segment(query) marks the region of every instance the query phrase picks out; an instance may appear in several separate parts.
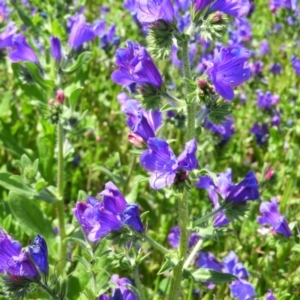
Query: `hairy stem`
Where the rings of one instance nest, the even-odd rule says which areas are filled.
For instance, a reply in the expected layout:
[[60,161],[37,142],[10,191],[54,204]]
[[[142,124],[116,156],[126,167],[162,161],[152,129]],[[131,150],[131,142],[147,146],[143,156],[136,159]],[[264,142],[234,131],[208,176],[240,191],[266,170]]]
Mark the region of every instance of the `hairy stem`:
[[188,244],[189,234],[187,229],[188,225],[188,192],[185,190],[182,195],[181,199],[178,199],[178,217],[180,232],[180,238],[178,256],[179,260],[178,264],[174,267],[173,271],[173,275],[171,279],[171,283],[170,290],[169,299],[178,299],[180,293],[182,276],[184,261],[186,257],[188,248]]
[[66,260],[66,250],[65,237],[66,239],[65,224],[64,201],[63,196],[64,188],[63,184],[64,176],[64,168],[63,145],[63,140],[64,142],[63,133],[63,129],[62,124],[59,123],[57,126],[57,140],[58,146],[57,163],[58,167],[57,172],[57,200],[56,204],[59,223],[59,234],[60,238],[59,247],[59,255],[58,274],[62,276]]
[[[189,214],[188,207],[188,200],[189,194],[187,190],[185,190],[182,195],[182,199],[179,199],[178,206],[178,221],[180,229],[180,234],[179,251],[178,256],[179,260],[178,264],[174,267],[171,282],[170,290],[169,299],[176,300],[178,299],[180,293],[183,268],[188,249],[188,243],[189,233],[187,229],[188,225]],[[194,91],[187,81],[185,84],[186,88],[187,117],[186,134],[186,141],[190,141],[191,139],[195,138],[195,127],[196,107],[194,99],[191,98],[191,93]],[[191,68],[190,64],[189,55],[189,46],[187,37],[185,36],[181,42],[182,44],[182,53],[184,76],[187,80],[192,80]]]
[[138,265],[136,265],[133,270],[133,275],[136,287],[139,293],[138,297],[139,299],[140,300],[145,300],[147,299],[144,292],[144,289],[141,283],[138,269]]

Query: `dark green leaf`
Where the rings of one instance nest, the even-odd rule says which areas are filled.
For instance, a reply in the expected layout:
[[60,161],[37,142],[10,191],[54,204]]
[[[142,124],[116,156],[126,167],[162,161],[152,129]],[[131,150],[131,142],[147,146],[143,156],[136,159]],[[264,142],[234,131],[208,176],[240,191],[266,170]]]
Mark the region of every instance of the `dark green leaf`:
[[13,215],[18,221],[22,227],[24,231],[33,236],[39,233],[43,235],[46,239],[54,237],[54,232],[50,222],[45,216],[40,209],[35,203],[35,202],[29,199],[25,195],[21,195],[11,191],[9,194],[8,202]]
[[213,270],[201,268],[192,273],[193,278],[197,281],[206,282],[222,283],[223,282],[231,282],[237,279],[234,275],[227,273],[218,272]]

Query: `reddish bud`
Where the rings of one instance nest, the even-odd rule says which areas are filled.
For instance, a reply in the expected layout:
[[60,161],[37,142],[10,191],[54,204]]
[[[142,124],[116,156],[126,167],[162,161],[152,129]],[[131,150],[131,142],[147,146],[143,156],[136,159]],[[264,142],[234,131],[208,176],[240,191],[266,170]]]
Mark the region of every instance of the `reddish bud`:
[[128,135],[128,140],[137,147],[142,147],[144,143],[143,139],[138,135],[132,132],[129,132]]
[[65,95],[63,90],[58,90],[56,93],[56,100],[61,104],[63,103],[65,99]]
[[198,86],[201,88],[203,88],[207,86],[207,80],[203,78],[199,78],[198,82]]
[[217,22],[221,21],[223,17],[223,13],[222,13],[218,11],[213,15],[213,16],[211,20],[213,21],[211,22]]
[[265,175],[265,180],[270,180],[273,176],[275,172],[273,168],[270,167],[267,171]]

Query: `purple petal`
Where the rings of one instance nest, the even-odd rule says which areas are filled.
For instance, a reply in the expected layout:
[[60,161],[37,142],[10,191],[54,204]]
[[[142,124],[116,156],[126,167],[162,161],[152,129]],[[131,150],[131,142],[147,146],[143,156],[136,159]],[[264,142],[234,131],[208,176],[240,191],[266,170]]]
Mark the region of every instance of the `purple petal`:
[[14,48],[14,50],[9,53],[9,58],[14,62],[21,62],[19,61],[26,62],[30,62],[34,63],[38,62],[38,59],[35,53],[30,47],[27,43],[25,38],[24,36],[20,34],[15,34],[12,39],[12,43]]
[[178,162],[179,168],[184,170],[187,171],[191,171],[194,169],[198,168],[199,166],[196,156],[197,147],[196,140],[194,139],[190,140],[192,141],[187,142],[185,146],[185,150],[180,154],[178,158]]
[[109,182],[105,184],[105,190],[104,190],[98,195],[103,197],[103,202],[102,202],[105,209],[114,214],[118,214],[123,213],[127,203],[121,192],[119,190],[112,182]]
[[258,189],[258,186],[256,178],[253,172],[251,171],[250,171],[241,182],[235,185],[231,188],[229,193],[226,198],[226,202],[240,203],[249,200],[255,200],[259,198],[260,196]]

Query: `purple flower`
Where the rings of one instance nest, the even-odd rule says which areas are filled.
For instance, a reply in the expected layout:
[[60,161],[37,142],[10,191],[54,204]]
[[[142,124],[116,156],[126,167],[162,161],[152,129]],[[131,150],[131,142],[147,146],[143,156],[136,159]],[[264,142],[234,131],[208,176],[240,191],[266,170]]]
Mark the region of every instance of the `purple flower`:
[[211,132],[219,135],[222,137],[221,144],[223,144],[229,141],[229,140],[235,132],[234,125],[234,121],[230,115],[225,122],[221,124],[214,124],[207,119],[206,119],[204,124],[206,128],[210,130]]
[[194,0],[195,7],[195,11],[203,10],[206,6],[210,5],[208,12],[219,11],[224,13],[230,15],[237,17],[241,17],[245,15],[249,12],[250,6],[249,0]]
[[199,176],[199,181],[195,185],[199,188],[204,188],[208,190],[209,196],[213,203],[217,206],[218,200],[218,193],[224,199],[226,203],[230,203],[236,204],[258,199],[260,195],[259,195],[257,179],[252,171],[248,172],[245,177],[242,181],[236,184],[232,184],[231,179],[231,171],[230,169],[226,172],[218,174],[216,183],[214,183],[210,177],[204,176]]
[[16,33],[18,29],[17,28],[13,22],[10,22],[7,26],[5,30],[1,33],[0,38],[0,48],[11,47],[13,47],[13,45],[12,41],[13,37]]
[[41,272],[45,274],[46,275],[48,275],[49,270],[48,257],[48,251],[47,244],[43,237],[41,235],[37,235],[34,240],[32,244],[32,245],[29,246],[29,253],[31,257]]
[[62,56],[62,51],[61,42],[59,38],[52,36],[50,39],[51,53],[52,57],[59,63],[61,62]]
[[12,240],[10,236],[8,236],[0,227],[0,273],[4,273],[13,276],[30,278],[34,278],[38,277],[38,272],[35,266],[31,261],[28,256],[28,254],[24,251],[22,251],[22,246],[18,241]]
[[285,217],[281,215],[278,209],[278,202],[276,198],[271,198],[270,202],[262,202],[260,206],[260,213],[263,215],[256,218],[259,224],[264,225],[268,225],[272,226],[272,229],[288,238],[292,235],[292,233],[289,227]]
[[250,69],[252,74],[252,76],[257,76],[261,74],[263,69],[263,67],[264,65],[262,61],[256,61],[254,62],[249,64]]
[[255,296],[255,291],[253,287],[250,283],[245,280],[236,280],[229,286],[233,297],[237,299],[238,300],[249,300],[253,299],[253,296]]
[[259,56],[262,56],[270,53],[270,49],[268,40],[265,40],[261,41],[259,49]]
[[[178,247],[180,239],[180,228],[177,226],[170,228],[170,232],[168,236],[168,241],[171,246],[176,249]],[[193,232],[190,234],[188,247],[193,247],[198,241],[200,237],[197,233]]]
[[238,262],[238,258],[235,252],[234,251],[230,251],[230,252],[227,256],[223,258],[224,268],[223,272],[232,274],[240,279],[247,280],[249,277],[249,275],[246,269],[243,265],[242,263]]
[[279,63],[272,63],[269,69],[274,75],[281,74],[282,70],[281,64]]
[[12,43],[13,49],[9,54],[9,58],[14,62],[21,62],[19,61],[28,62],[37,63],[38,59],[35,53],[27,43],[25,37],[21,34],[15,34],[12,38]]
[[300,59],[299,59],[294,56],[292,56],[291,61],[291,62],[296,74],[299,75],[300,75]]
[[93,40],[96,36],[96,35],[93,28],[92,28],[91,24],[86,23],[86,21],[84,15],[80,14],[81,15],[76,16],[76,18],[72,26],[72,27],[68,42],[68,45],[75,50],[77,50],[80,46],[86,42]]
[[271,125],[277,127],[278,127],[281,121],[280,112],[279,110],[275,110],[273,117],[271,119]]
[[[222,263],[219,262],[212,253],[200,252],[199,252],[197,261],[196,262],[196,266],[200,268],[208,269],[213,270],[218,272],[222,272]],[[210,289],[214,289],[215,285],[214,284],[210,282],[206,282],[205,285]]]
[[267,294],[265,300],[276,300],[275,295],[274,297],[273,293],[271,289],[269,289]]
[[119,70],[114,71],[111,76],[112,81],[123,86],[129,86],[133,84],[138,84],[144,86],[151,85],[159,89],[162,85],[162,78],[159,72],[152,59],[144,47],[141,47],[138,43],[134,43],[130,41],[127,41],[127,48],[120,48],[116,50],[116,64],[119,68]]
[[211,80],[215,88],[215,91],[220,94],[224,98],[230,100],[234,98],[233,88],[241,84],[250,78],[250,70],[246,64],[250,56],[250,52],[246,49],[242,47],[238,46],[233,46],[226,48],[221,48],[219,53],[215,57],[213,61],[213,65],[206,71]]
[[140,23],[145,24],[145,25],[150,24],[158,20],[163,20],[172,24],[175,13],[172,2],[169,0],[137,0],[136,4],[137,8],[137,17]]
[[252,35],[252,31],[251,26],[248,19],[245,17],[243,18],[239,18],[234,20],[234,25],[235,25],[237,29],[235,33],[235,31],[230,32],[230,39],[231,39],[233,44],[238,43],[247,42],[251,40]]
[[0,23],[1,23],[8,18],[9,13],[10,15],[11,9],[7,6],[6,1],[6,0],[1,0],[0,3]]
[[141,222],[138,208],[136,204],[128,204],[119,190],[111,181],[105,184],[105,190],[98,195],[104,199],[100,203],[97,198],[87,197],[87,203],[81,202],[77,202],[76,206],[73,210],[73,212],[89,241],[96,242],[108,234],[112,231],[120,231],[124,225],[128,225],[138,232],[143,232],[144,228]]
[[223,266],[221,262],[218,261],[212,253],[200,252],[199,255],[199,257],[196,263],[197,267],[202,268],[204,268],[214,270],[219,272],[223,272],[222,271]]
[[122,110],[127,116],[127,123],[130,128],[132,132],[139,135],[146,143],[150,137],[155,137],[156,130],[160,127],[162,120],[162,113],[158,110],[153,110],[147,111],[141,107],[140,101],[133,100],[129,100],[123,105]]
[[275,13],[279,8],[287,8],[293,10],[297,10],[298,0],[270,0],[270,6],[269,6],[271,11]]
[[175,180],[177,173],[179,177],[183,176],[185,178],[178,178],[178,180],[182,179],[185,180],[187,176],[185,172],[181,174],[179,171],[192,171],[193,169],[198,168],[198,162],[196,157],[197,145],[195,139],[193,139],[186,143],[184,151],[177,158],[169,145],[165,140],[158,138],[149,138],[147,143],[149,148],[150,149],[143,152],[140,157],[140,163],[147,171],[151,172],[150,182],[150,186],[154,189],[160,189],[166,186],[171,186]]
[[108,294],[104,294],[99,297],[98,300],[122,300],[120,299],[127,300],[138,300],[137,296],[128,288],[128,285],[132,285],[132,282],[127,278],[120,278],[119,275],[115,274],[111,277],[110,281],[114,283],[114,284],[118,286],[118,288],[113,288],[112,291],[112,298],[111,296],[110,298]]
[[271,109],[273,106],[278,104],[280,99],[279,96],[279,95],[274,94],[274,95],[270,93],[272,92],[266,91],[268,92],[264,93],[260,90],[258,90],[256,91],[257,97],[257,105],[259,108],[266,109]]
[[267,141],[269,132],[268,127],[269,126],[265,123],[259,125],[257,121],[250,130],[250,133],[252,133],[256,136],[255,137],[257,144],[261,146],[262,145]]

